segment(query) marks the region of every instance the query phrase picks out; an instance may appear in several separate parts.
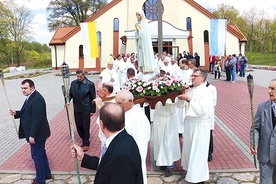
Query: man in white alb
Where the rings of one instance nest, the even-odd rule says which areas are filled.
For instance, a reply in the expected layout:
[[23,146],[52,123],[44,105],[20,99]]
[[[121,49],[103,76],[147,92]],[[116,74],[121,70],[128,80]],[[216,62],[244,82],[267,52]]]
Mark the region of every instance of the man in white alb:
[[210,120],[212,115],[213,109],[213,102],[211,90],[207,88],[205,84],[205,80],[207,76],[207,71],[200,69],[195,69],[192,76],[192,82],[193,86],[191,89],[187,89],[184,94],[177,96],[181,100],[186,100],[185,105],[186,112],[186,116],[184,120],[183,146],[182,155],[182,160],[181,164],[184,170],[188,171],[185,178],[186,181],[194,183],[202,183],[209,179],[209,174],[208,161],[207,161],[209,145],[210,133]]
[[[156,166],[159,166],[160,170],[165,172],[165,177],[169,177],[173,174],[174,162],[180,159],[181,155],[180,154],[180,147],[178,131],[178,123],[180,119],[177,113],[178,106],[177,103],[173,103],[170,98],[166,100],[165,106],[160,102],[156,103],[153,124],[153,134],[154,154],[154,158],[156,161]],[[178,102],[177,98],[175,101]]]
[[140,152],[142,163],[142,168],[144,184],[147,184],[147,176],[146,163],[146,159],[148,147],[148,142],[150,139],[150,124],[146,116],[142,110],[133,103],[133,101],[134,97],[133,97],[132,93],[125,89],[118,92],[115,98],[116,102],[121,105],[125,112],[125,128],[128,133],[129,134],[133,137],[137,144]]

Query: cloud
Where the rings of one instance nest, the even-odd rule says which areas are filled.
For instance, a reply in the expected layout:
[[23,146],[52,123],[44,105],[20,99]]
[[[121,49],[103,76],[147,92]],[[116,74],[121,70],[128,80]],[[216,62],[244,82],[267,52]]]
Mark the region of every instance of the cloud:
[[31,25],[33,29],[35,41],[39,42],[43,44],[48,44],[53,35],[53,32],[49,32],[47,28],[47,23],[46,14],[42,13],[39,13],[35,15]]
[[232,1],[226,0],[213,0],[209,1],[203,0],[195,0],[196,2],[202,6],[207,9],[212,9],[212,10],[217,8],[217,6],[223,3],[227,5],[230,5],[237,9],[240,13],[241,15],[244,11],[248,11],[250,9],[255,8],[259,11],[265,10],[265,11],[270,18],[273,18],[276,14],[275,8],[276,6],[276,1],[274,0],[262,0],[261,2],[258,0],[241,0],[243,1],[237,0],[230,0]]
[[47,19],[46,19],[48,15],[46,9],[48,7],[50,0],[14,0],[15,3],[21,6],[24,6],[30,9],[33,15],[34,16],[31,24],[33,35],[34,40],[32,41],[36,41],[42,44],[46,44],[48,45],[53,35],[53,32],[49,32],[47,26]]
[[51,0],[15,0],[16,3],[20,5],[23,5],[27,7],[32,10],[38,10],[43,9],[44,11],[47,7],[50,1]]

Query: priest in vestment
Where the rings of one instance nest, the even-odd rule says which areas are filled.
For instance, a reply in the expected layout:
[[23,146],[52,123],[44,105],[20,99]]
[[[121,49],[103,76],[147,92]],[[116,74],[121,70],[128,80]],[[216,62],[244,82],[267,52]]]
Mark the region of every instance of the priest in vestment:
[[205,80],[207,77],[207,71],[200,69],[195,69],[192,76],[192,81],[193,87],[188,91],[177,97],[180,99],[185,101],[186,116],[184,120],[183,146],[182,155],[182,159],[181,164],[183,169],[187,171],[186,175],[185,180],[189,182],[196,183],[203,182],[209,179],[209,171],[207,157],[208,159],[208,154],[210,135],[210,120],[212,115],[213,107],[213,102],[211,90],[208,89],[205,84]]
[[120,84],[119,80],[118,75],[115,69],[113,69],[113,64],[114,60],[112,56],[109,56],[107,60],[107,68],[102,71],[99,77],[99,78],[101,81],[102,82],[110,82],[113,86],[114,89],[113,94],[117,93],[120,89]]
[[128,133],[129,134],[133,137],[136,142],[138,146],[141,157],[142,165],[143,178],[144,184],[147,184],[147,174],[146,163],[146,159],[148,148],[148,142],[150,139],[150,124],[147,117],[146,116],[142,110],[134,104],[133,100],[134,100],[132,93],[125,89],[123,89],[116,94],[115,101],[119,104],[121,105],[125,112],[125,128]]

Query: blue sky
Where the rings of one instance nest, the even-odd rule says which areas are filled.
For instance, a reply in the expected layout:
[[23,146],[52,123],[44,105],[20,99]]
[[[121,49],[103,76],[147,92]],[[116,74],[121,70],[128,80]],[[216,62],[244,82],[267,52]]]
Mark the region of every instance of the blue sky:
[[[54,33],[55,32],[49,32],[47,28],[47,14],[46,9],[50,1],[51,0],[14,0],[17,4],[23,5],[31,9],[32,13],[34,17],[32,24],[34,34],[33,36],[35,41],[48,45]],[[232,1],[226,0],[194,0],[202,6],[208,9],[213,9],[217,7],[217,5],[221,4],[222,3],[233,6],[241,12],[248,10],[253,7],[257,8],[259,10],[265,10],[270,17],[276,17],[276,0],[262,0],[260,3],[260,0],[230,0]],[[169,1],[169,0],[162,0],[165,1]],[[174,1],[175,0],[171,0],[170,1]]]

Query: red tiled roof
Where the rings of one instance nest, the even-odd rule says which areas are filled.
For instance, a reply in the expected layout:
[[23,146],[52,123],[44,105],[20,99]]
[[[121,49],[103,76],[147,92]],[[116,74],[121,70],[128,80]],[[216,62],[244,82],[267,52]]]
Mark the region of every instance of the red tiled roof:
[[227,27],[227,31],[228,31],[237,37],[242,42],[247,42],[247,39],[246,38],[240,30],[235,24],[228,24]]
[[50,45],[65,45],[66,40],[63,39],[63,37],[67,35],[70,31],[71,31],[76,27],[58,27],[52,38],[50,42]]

